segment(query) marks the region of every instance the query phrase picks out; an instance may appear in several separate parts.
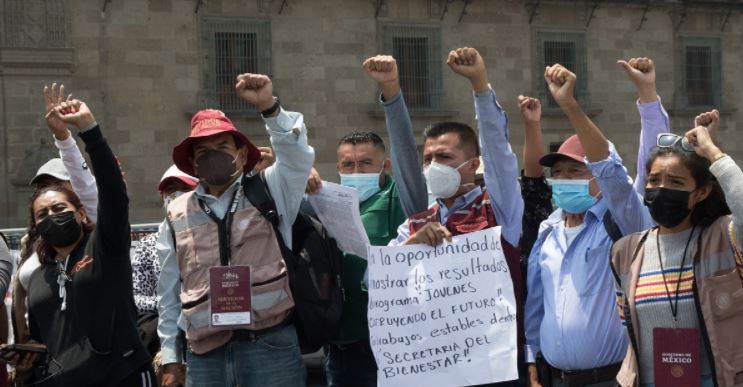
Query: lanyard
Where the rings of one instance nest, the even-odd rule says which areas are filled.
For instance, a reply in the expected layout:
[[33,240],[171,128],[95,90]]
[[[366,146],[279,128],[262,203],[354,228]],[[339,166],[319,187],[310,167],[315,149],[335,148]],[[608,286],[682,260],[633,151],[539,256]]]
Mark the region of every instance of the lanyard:
[[238,193],[240,189],[237,187],[232,197],[231,206],[228,211],[222,219],[219,219],[209,207],[201,198],[198,198],[198,202],[203,211],[217,224],[218,228],[219,244],[220,262],[222,266],[229,266],[231,255],[231,227],[234,213],[235,213],[239,199]]
[[683,274],[686,257],[689,245],[695,230],[695,227],[693,227],[685,246],[679,271],[678,279],[675,293],[674,300],[672,301],[666,278],[661,255],[661,249],[659,241],[659,228],[656,232],[656,242],[658,253],[659,261],[661,269],[661,273],[666,291],[666,293],[671,309],[672,314],[674,321],[674,326],[677,326],[678,322],[677,316],[678,310],[678,300],[680,289],[681,278]]

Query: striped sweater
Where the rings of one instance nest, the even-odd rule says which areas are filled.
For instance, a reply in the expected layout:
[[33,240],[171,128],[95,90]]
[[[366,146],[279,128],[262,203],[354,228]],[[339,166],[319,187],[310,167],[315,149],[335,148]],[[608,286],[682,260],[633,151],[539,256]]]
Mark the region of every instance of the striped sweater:
[[[656,242],[656,232],[652,232],[643,247],[645,256],[636,287],[635,300],[640,323],[639,328],[640,353],[641,377],[640,383],[654,383],[653,360],[653,328],[674,328],[671,304],[676,305],[676,290],[678,285],[678,297],[677,316],[679,328],[700,328],[696,310],[692,286],[693,282],[692,260],[696,250],[700,230],[695,230],[687,250],[683,270],[681,267],[682,259],[692,228],[675,234],[661,234]],[[700,339],[702,375],[709,375],[711,372],[707,353]],[[662,272],[657,248],[660,247],[663,263]]]

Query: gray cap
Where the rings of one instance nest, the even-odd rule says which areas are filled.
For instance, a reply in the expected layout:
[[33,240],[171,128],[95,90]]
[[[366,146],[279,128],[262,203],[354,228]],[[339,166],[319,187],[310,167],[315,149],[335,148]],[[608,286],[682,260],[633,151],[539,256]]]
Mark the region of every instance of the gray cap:
[[59,158],[53,158],[40,167],[37,172],[34,178],[30,181],[29,185],[35,185],[41,177],[47,175],[62,181],[70,181],[70,176],[64,165],[62,160]]

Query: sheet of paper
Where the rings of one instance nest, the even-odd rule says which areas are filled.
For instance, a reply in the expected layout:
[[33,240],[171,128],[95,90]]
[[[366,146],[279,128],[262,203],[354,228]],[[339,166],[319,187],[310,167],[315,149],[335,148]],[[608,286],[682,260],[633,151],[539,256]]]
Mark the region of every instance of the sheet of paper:
[[476,232],[455,236],[451,242],[444,242],[438,246],[416,245],[385,247],[369,246],[368,317],[371,345],[378,368],[378,386],[425,386],[448,387],[485,384],[518,379],[516,305],[512,282],[500,241],[500,226]]
[[358,196],[356,189],[329,182],[323,181],[320,193],[313,195],[309,195],[309,201],[323,225],[331,236],[336,240],[342,251],[367,259],[367,247],[370,243],[360,217]]

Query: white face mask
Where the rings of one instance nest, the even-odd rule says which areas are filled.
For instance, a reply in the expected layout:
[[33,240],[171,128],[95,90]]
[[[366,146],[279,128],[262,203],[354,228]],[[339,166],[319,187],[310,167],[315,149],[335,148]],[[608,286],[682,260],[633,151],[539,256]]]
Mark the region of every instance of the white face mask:
[[168,206],[174,199],[175,199],[185,193],[186,192],[180,191],[176,191],[168,195],[163,198],[163,207],[166,211]]
[[[434,197],[440,199],[446,199],[452,197],[458,190],[461,185],[461,176],[457,170],[474,159],[470,159],[461,164],[456,168],[452,167],[432,161],[423,171],[426,180],[429,193]],[[474,185],[471,182],[464,185]]]

